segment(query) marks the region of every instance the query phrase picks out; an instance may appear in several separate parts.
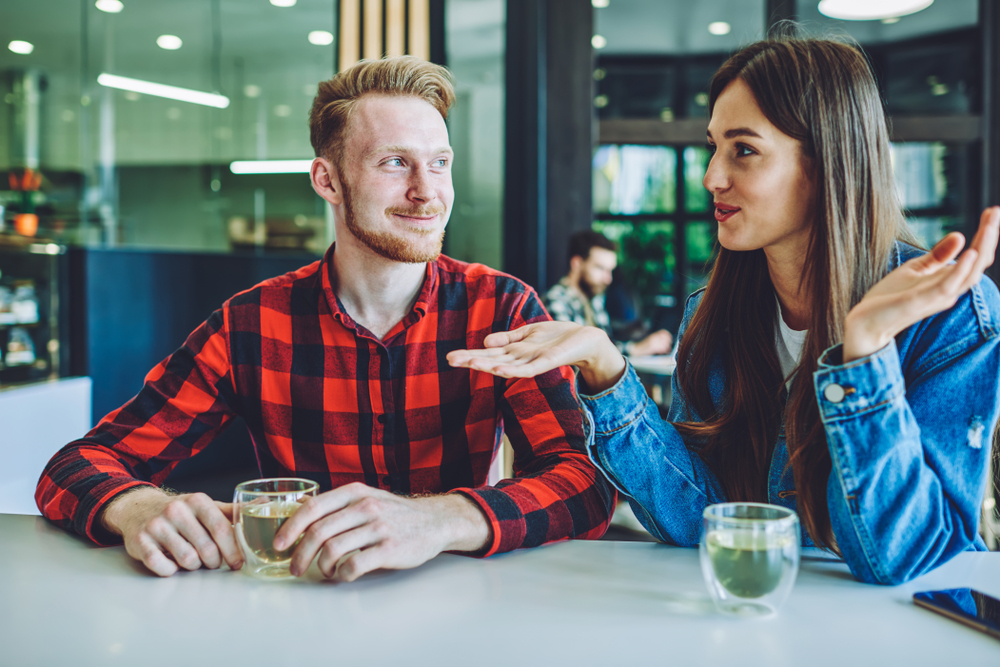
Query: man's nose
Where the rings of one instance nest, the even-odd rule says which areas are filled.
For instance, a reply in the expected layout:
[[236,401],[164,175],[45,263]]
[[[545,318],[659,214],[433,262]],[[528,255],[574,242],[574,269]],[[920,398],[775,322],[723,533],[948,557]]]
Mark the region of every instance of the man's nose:
[[432,200],[435,196],[433,185],[427,169],[421,165],[417,165],[414,169],[411,175],[408,196],[411,200],[425,202]]

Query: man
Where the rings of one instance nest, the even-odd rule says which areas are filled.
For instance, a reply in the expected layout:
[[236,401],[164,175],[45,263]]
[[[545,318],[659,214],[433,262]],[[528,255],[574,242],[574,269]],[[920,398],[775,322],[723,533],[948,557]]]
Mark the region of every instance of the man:
[[[184,346],[148,374],[140,394],[53,457],[39,483],[35,498],[44,516],[101,544],[124,543],[129,554],[163,577],[183,569],[243,565],[231,524],[232,507],[201,494],[171,496],[157,487],[177,461],[196,455],[237,414],[247,422],[263,477],[294,476],[316,480],[324,493],[306,502],[277,534],[274,546],[283,550],[303,536],[290,564],[293,575],[302,575],[315,557],[323,575],[349,581],[377,568],[413,568],[447,549],[484,555],[571,537],[599,538],[607,526],[615,494],[584,454],[582,423],[568,368],[531,380],[503,381],[484,373],[449,367],[445,357],[450,350],[481,347],[484,336],[547,318],[534,292],[520,281],[480,265],[468,265],[439,255],[454,196],[446,116],[455,94],[447,70],[411,57],[362,63],[321,84],[311,112],[311,139],[317,156],[310,171],[313,187],[333,208],[337,241],[320,261],[236,295],[191,334]],[[514,449],[516,478],[486,487],[488,471],[505,429]]]
[[609,316],[605,308],[605,292],[612,281],[612,274],[617,265],[617,248],[615,243],[596,231],[586,230],[571,235],[569,244],[570,272],[545,294],[545,304],[555,320],[572,322],[583,325],[600,327],[610,336],[621,352],[634,356],[669,354],[673,343],[671,334],[665,330],[657,330],[639,341],[616,341],[612,335]]

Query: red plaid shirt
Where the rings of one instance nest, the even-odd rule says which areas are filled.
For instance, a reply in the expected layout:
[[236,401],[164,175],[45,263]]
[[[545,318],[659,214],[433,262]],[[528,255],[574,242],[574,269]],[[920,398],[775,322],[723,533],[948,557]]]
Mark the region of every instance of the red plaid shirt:
[[[64,447],[49,462],[37,486],[36,501],[44,517],[102,544],[116,541],[94,522],[103,507],[120,492],[140,484],[160,485],[177,463],[197,454],[238,414],[249,426],[262,476],[294,476],[316,480],[324,491],[355,481],[402,494],[462,492],[479,506],[492,525],[492,539],[484,555],[571,537],[596,538],[605,532],[616,495],[583,451],[582,420],[568,367],[530,379],[506,379],[447,365],[446,354],[452,350],[482,347],[485,336],[549,318],[533,290],[519,280],[481,265],[468,265],[443,256],[428,265],[424,285],[411,312],[381,340],[350,318],[335,295],[330,276],[331,249],[323,260],[260,284],[231,298],[189,337],[183,346],[150,372],[140,393],[123,407],[105,417],[87,436]],[[488,472],[505,430],[513,447],[515,478],[486,487]]]

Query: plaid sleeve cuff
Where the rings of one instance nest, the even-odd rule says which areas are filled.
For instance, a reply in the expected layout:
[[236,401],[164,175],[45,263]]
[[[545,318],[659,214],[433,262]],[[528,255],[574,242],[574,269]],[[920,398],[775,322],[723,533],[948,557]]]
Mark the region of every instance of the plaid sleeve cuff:
[[476,504],[483,513],[490,525],[491,534],[485,547],[477,552],[468,552],[475,557],[487,557],[499,552],[510,551],[519,547],[523,542],[526,535],[525,523],[518,507],[508,495],[492,487],[486,487],[475,489],[457,489],[452,492],[462,494]]
[[78,533],[85,535],[95,543],[102,546],[116,546],[123,543],[122,537],[109,532],[100,525],[98,518],[102,512],[113,500],[126,491],[142,486],[157,487],[150,483],[128,478],[116,477],[104,481],[94,488],[81,505],[80,510],[77,514],[77,521],[82,520],[82,525],[74,526]]

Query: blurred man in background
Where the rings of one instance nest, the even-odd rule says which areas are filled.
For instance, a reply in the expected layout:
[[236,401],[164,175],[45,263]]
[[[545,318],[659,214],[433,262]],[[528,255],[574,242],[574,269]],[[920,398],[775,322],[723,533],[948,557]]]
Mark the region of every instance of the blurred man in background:
[[670,333],[663,329],[654,332],[637,341],[616,340],[611,328],[610,318],[605,307],[605,293],[612,280],[612,274],[618,263],[616,244],[597,231],[585,230],[572,235],[569,242],[570,272],[546,293],[544,302],[554,320],[571,322],[603,329],[622,352],[631,356],[662,355],[671,352],[673,340]]

